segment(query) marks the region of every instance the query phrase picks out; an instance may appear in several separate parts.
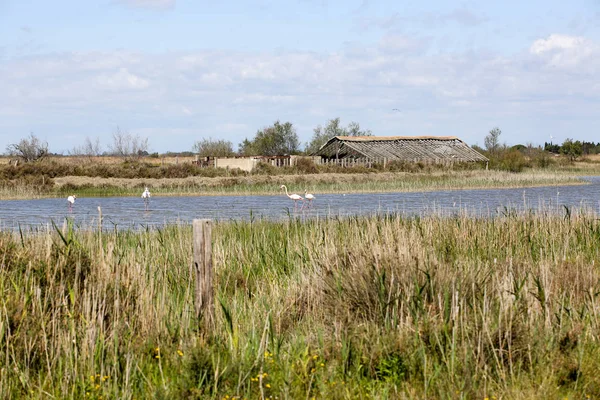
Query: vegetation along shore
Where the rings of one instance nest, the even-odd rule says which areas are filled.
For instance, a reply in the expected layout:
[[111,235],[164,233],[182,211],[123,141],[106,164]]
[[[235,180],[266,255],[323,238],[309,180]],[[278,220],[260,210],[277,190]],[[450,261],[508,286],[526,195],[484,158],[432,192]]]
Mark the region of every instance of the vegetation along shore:
[[190,226],[168,226],[157,230],[114,232],[74,231],[72,226],[44,234],[0,234],[2,306],[0,310],[0,357],[6,361],[0,372],[0,397],[5,398],[263,398],[514,398],[596,398],[600,396],[597,286],[600,278],[595,262],[599,260],[600,226],[596,215],[571,211],[564,215],[541,212],[482,219],[459,216],[448,218],[359,217],[340,219],[233,222],[215,224],[213,232],[217,316],[214,329],[208,332],[197,326],[194,318],[191,231]]
[[523,168],[518,173],[502,169],[485,170],[483,165],[456,165],[449,167],[431,165],[391,163],[385,166],[375,164],[372,168],[358,167],[344,168],[332,166],[318,166],[309,162],[292,167],[276,168],[266,164],[261,165],[252,172],[214,168],[201,168],[184,159],[177,163],[163,165],[140,161],[105,160],[100,156],[98,161],[76,163],[70,157],[56,160],[51,159],[15,166],[0,164],[0,199],[17,199],[51,197],[61,197],[76,192],[80,196],[139,196],[146,185],[157,195],[249,195],[277,194],[280,184],[295,185],[321,193],[385,192],[422,191],[488,188],[507,188],[536,186],[582,184],[581,175],[594,175],[600,173],[599,163],[589,162],[558,164],[545,168]]

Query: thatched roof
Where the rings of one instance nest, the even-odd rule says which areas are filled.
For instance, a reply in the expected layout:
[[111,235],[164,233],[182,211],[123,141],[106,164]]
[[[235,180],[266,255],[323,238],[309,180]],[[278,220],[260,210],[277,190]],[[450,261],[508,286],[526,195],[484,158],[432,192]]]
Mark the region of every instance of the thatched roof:
[[429,161],[436,162],[451,161],[458,162],[487,161],[487,158],[471,148],[464,142],[455,136],[390,136],[386,137],[368,136],[353,137],[349,136],[337,136],[332,138],[317,151],[313,155],[331,159],[336,158],[385,158],[389,161],[397,160],[410,161]]

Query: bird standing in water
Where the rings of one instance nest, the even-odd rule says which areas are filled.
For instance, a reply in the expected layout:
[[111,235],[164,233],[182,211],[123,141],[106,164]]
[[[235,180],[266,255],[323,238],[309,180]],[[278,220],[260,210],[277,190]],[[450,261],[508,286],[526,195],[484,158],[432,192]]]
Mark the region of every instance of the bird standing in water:
[[145,207],[146,212],[148,210],[149,202],[151,195],[147,187],[145,187],[145,189],[141,196],[141,197],[144,201]]
[[290,195],[286,186],[281,184],[280,189],[284,189],[285,191],[286,196],[294,201],[294,210],[296,210],[297,205],[297,201],[302,201],[304,205],[304,200],[300,195],[296,194],[292,194]]
[[69,211],[72,211],[74,203],[77,197],[76,195],[71,195],[67,197],[68,207]]
[[305,194],[304,198],[305,198],[307,202],[308,200],[308,204],[307,208],[311,208],[312,207],[312,203],[315,198],[317,198],[312,194],[307,192],[309,191],[305,190]]

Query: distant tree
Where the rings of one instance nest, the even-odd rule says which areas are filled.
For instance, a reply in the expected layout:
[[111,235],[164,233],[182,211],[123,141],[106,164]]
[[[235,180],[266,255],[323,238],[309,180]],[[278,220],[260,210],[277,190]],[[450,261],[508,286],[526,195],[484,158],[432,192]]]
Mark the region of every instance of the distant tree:
[[229,157],[235,154],[233,150],[233,144],[229,141],[218,139],[206,138],[199,141],[195,142],[192,149],[194,153],[196,153],[202,157],[206,157],[210,156],[215,157]]
[[346,135],[349,136],[372,136],[372,134],[371,130],[361,130],[360,125],[360,124],[356,122],[350,122],[346,128],[345,127]]
[[560,146],[557,144],[553,144],[551,141],[550,143],[546,142],[544,144],[544,150],[552,153],[559,154],[560,152]]
[[113,143],[109,147],[110,153],[113,155],[125,158],[137,158],[148,153],[148,138],[143,138],[138,135],[133,135],[117,127],[113,135]]
[[240,154],[248,156],[253,155],[267,155],[265,156],[298,154],[300,145],[299,139],[296,130],[290,122],[281,123],[280,121],[276,121],[272,126],[265,127],[264,129],[257,131],[254,139],[250,140],[246,138],[239,146]]
[[306,153],[311,154],[317,151],[331,138],[337,136],[372,136],[372,132],[369,130],[361,130],[359,122],[350,122],[345,129],[341,124],[339,117],[334,119],[329,120],[327,124],[324,128],[319,124],[313,131],[313,136],[311,140],[307,145],[305,149]]
[[594,154],[598,154],[600,151],[600,143],[596,144],[593,142],[589,142],[583,141],[582,144],[583,154],[585,155]]
[[86,137],[83,145],[74,147],[73,149],[69,151],[69,154],[75,156],[82,156],[91,157],[98,156],[102,154],[102,148],[100,142],[100,138],[96,136],[96,139],[92,141],[89,137]]
[[26,162],[31,162],[41,160],[49,154],[48,149],[48,143],[42,141],[31,132],[30,137],[22,139],[17,143],[8,145],[6,150],[9,155],[18,157]]
[[477,144],[475,144],[471,146],[471,148],[479,152],[480,153],[484,153],[485,151],[485,149],[484,149]]
[[561,153],[567,155],[572,162],[582,155],[582,144],[579,140],[575,141],[568,138],[563,143],[561,146]]
[[306,145],[305,150],[306,153],[309,154],[315,153],[317,151],[331,138],[338,135],[329,136],[330,135],[325,128],[324,130],[320,124],[313,130],[313,136],[310,142]]
[[500,146],[499,137],[500,136],[502,132],[501,131],[498,127],[496,127],[489,131],[489,134],[485,137],[484,141],[484,145],[486,149],[490,154],[494,154],[495,153],[499,150]]

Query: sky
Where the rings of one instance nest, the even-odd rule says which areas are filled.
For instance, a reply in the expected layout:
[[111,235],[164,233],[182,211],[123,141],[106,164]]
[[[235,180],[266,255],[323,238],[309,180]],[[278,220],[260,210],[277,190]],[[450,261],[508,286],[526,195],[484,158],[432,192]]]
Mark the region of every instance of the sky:
[[98,138],[106,149],[117,129],[148,139],[151,152],[190,151],[195,142],[207,138],[230,140],[235,146],[277,120],[293,122],[302,143],[310,141],[314,128],[338,117],[344,126],[354,120],[377,136],[404,135],[454,135],[471,144],[483,145],[484,138],[493,127],[501,128],[501,143],[538,145],[550,140],[560,143],[568,138],[600,142],[600,0],[488,1],[282,0],[0,0],[0,152],[31,133],[48,142],[50,151],[66,154],[89,138]]

